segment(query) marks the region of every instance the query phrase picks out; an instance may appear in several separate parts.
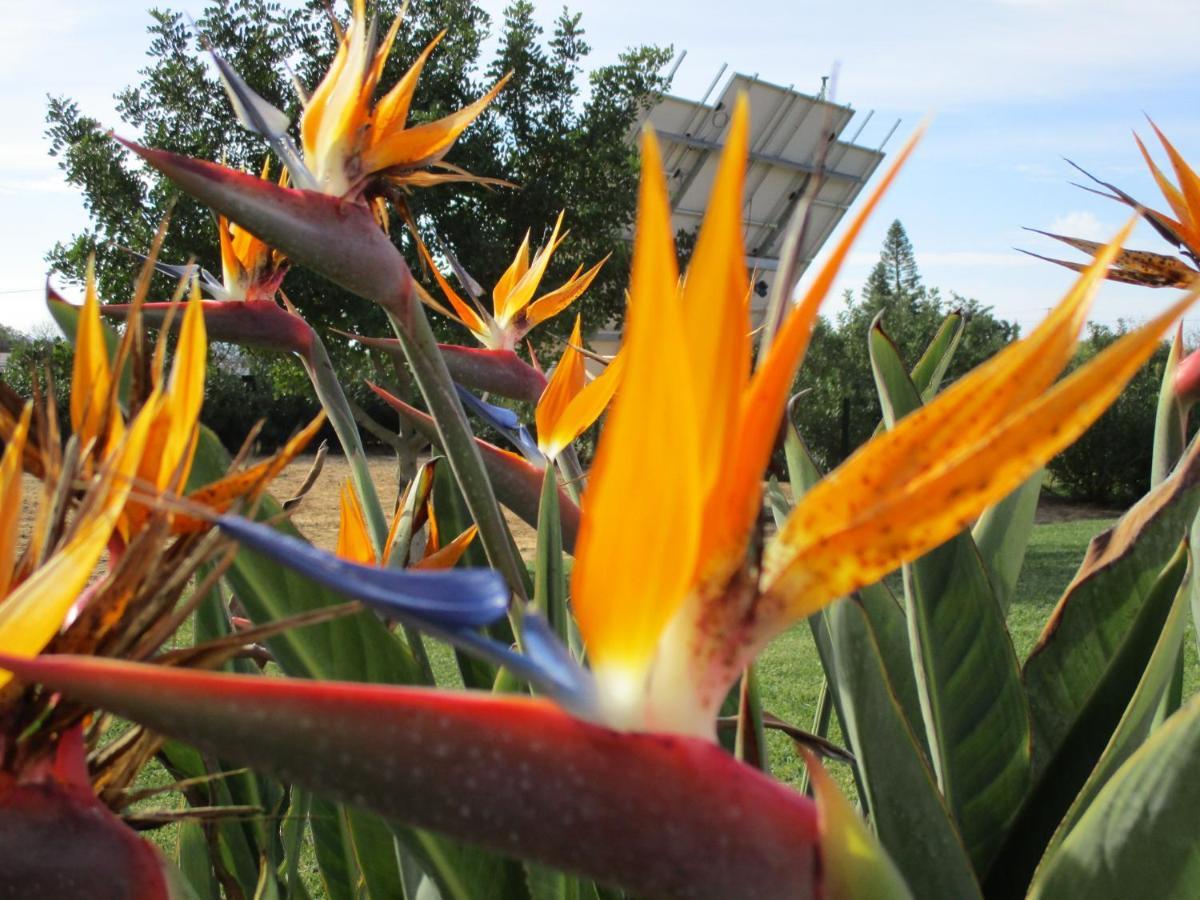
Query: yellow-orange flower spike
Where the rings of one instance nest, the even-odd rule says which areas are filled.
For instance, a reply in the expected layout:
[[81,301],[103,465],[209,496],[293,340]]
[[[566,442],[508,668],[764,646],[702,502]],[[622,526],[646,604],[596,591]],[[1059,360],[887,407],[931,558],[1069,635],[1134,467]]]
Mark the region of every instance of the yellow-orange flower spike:
[[[40,652],[59,630],[70,609],[87,583],[121,515],[132,484],[132,478],[145,450],[150,427],[160,410],[161,397],[153,393],[106,462],[99,481],[88,494],[73,524],[74,532],[64,545],[0,602],[0,644],[9,654],[32,656]],[[23,433],[9,444],[0,468],[8,472],[8,455],[13,452],[19,457],[24,437]],[[0,672],[0,688],[11,680],[11,674]],[[28,418],[21,420],[27,426]]]
[[807,494],[765,550],[761,567],[745,552],[761,502],[761,481],[797,365],[805,352],[818,309],[859,231],[916,142],[912,140],[865,202],[802,298],[791,308],[757,371],[750,375],[746,281],[739,223],[749,124],[743,99],[732,116],[727,146],[688,273],[681,283],[676,272],[665,183],[654,138],[646,135],[626,330],[624,375],[599,443],[584,499],[572,581],[572,600],[595,674],[604,715],[612,725],[712,735],[716,711],[736,676],[769,639],[800,617],[910,561],[955,535],[989,505],[1000,500],[1096,420],[1158,344],[1162,333],[1198,295],[1194,291],[1061,382],[1095,289],[1129,229],[1108,246],[1041,326],[870,443]]
[[353,0],[351,24],[344,30],[332,65],[305,105],[300,127],[306,165],[322,192],[337,196],[356,195],[372,175],[381,175],[397,183],[414,183],[423,186],[441,181],[464,180],[460,170],[437,173],[422,171],[438,164],[460,135],[477,118],[508,80],[506,75],[475,103],[438,120],[406,128],[405,124],[420,71],[442,35],[432,41],[401,80],[374,105],[374,94],[402,19],[398,16],[377,48],[372,47],[373,25],[366,20],[364,0]]
[[343,484],[339,495],[340,519],[336,551],[337,555],[351,562],[374,565],[378,562],[365,521],[365,516],[351,480],[347,479]]
[[[340,520],[336,554],[352,562],[368,565],[380,565],[370,539],[361,505],[351,481],[347,479],[343,484],[340,494]],[[412,565],[412,568],[433,570],[453,568],[477,535],[478,527],[473,525],[444,547],[439,545],[433,507],[431,502],[428,507],[428,517],[430,538],[423,558]],[[402,501],[397,507],[385,547],[385,556],[390,556],[407,504]],[[421,490],[414,483],[409,489]]]
[[111,443],[120,438],[121,417],[112,394],[113,382],[103,328],[100,318],[99,301],[95,282],[94,257],[88,258],[85,282],[85,300],[78,319],[73,366],[70,414],[72,428],[82,447],[93,441],[106,438]]
[[586,271],[580,265],[568,280],[554,290],[534,299],[554,252],[566,237],[566,233],[560,234],[564,213],[560,212],[550,237],[544,245],[530,258],[530,237],[527,233],[512,262],[493,288],[493,310],[491,314],[470,304],[455,291],[438,268],[429,251],[418,238],[418,248],[442,293],[453,309],[452,314],[426,293],[421,292],[422,301],[438,311],[455,318],[470,330],[485,347],[496,350],[513,350],[533,327],[563,311],[589,288],[608,258],[606,257]]
[[[218,216],[219,243],[222,266],[222,287],[206,284],[207,290],[219,300],[269,300],[273,298],[286,272],[286,258],[246,230],[222,216]],[[280,186],[288,186],[288,173],[284,167],[279,178]],[[269,159],[260,175],[264,179],[269,178]]]
[[538,447],[547,458],[553,459],[585,430],[597,420],[611,399],[619,383],[624,357],[619,354],[598,377],[588,383],[583,355],[577,348],[582,345],[580,317],[577,317],[568,345],[557,365],[546,388],[538,402],[535,414]]

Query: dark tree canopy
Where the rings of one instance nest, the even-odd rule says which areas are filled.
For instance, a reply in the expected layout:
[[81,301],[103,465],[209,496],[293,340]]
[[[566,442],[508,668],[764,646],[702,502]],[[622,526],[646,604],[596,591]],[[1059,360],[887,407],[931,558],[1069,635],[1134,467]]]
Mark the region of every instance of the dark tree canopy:
[[[616,62],[584,73],[589,51],[578,14],[562,11],[548,39],[534,20],[532,3],[517,0],[506,10],[494,59],[484,59],[483,43],[494,23],[472,0],[451,0],[437,4],[412,4],[389,59],[380,89],[390,88],[438,31],[448,29],[419,80],[411,118],[418,121],[439,117],[475,101],[502,73],[513,71],[513,79],[490,108],[461,138],[447,159],[475,174],[512,181],[519,189],[450,184],[412,192],[408,202],[426,241],[445,243],[486,288],[505,270],[527,229],[535,242],[546,236],[561,208],[572,233],[557,253],[544,285],[557,286],[578,266],[614,254],[580,305],[587,321],[597,324],[621,311],[630,250],[623,237],[635,210],[637,155],[626,139],[641,109],[666,86],[661,72],[670,51],[649,46],[630,49]],[[239,126],[200,44],[203,34],[258,92],[297,121],[301,110],[288,67],[309,90],[317,84],[337,49],[324,0],[306,0],[297,9],[271,0],[218,0],[207,4],[193,29],[181,11],[150,10],[148,61],[141,82],[118,93],[119,131],[148,145],[257,171],[266,156],[266,144]],[[82,190],[92,226],[53,248],[48,261],[66,276],[79,279],[88,253],[95,250],[103,298],[125,300],[138,262],[120,247],[145,252],[161,218],[173,204],[172,220],[163,255],[169,262],[193,258],[219,272],[216,226],[210,213],[138,163],[105,133],[109,124],[92,119],[68,97],[50,98],[47,119],[51,148],[69,182]],[[283,289],[317,328],[386,334],[384,318],[373,306],[298,268],[289,274]],[[378,0],[374,11],[385,25],[397,13],[397,0]],[[542,338],[569,331],[571,315],[539,327]],[[397,226],[392,235],[417,269],[410,239]],[[348,362],[344,342],[332,338],[330,350]],[[447,335],[465,341],[467,336],[442,323]]]

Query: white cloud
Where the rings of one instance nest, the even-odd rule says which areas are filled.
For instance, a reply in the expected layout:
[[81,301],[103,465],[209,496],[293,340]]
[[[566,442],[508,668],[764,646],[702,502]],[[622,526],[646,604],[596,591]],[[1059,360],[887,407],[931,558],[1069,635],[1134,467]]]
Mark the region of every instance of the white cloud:
[[1030,257],[1013,251],[1007,252],[977,251],[930,251],[924,252],[917,250],[916,255],[920,267],[955,269],[978,269],[982,268],[1001,269],[1024,268],[1030,265],[1033,261]]
[[1062,235],[1096,241],[1106,241],[1111,237],[1115,230],[1110,226],[1104,224],[1092,213],[1088,211],[1071,211],[1054,218],[1045,230]]

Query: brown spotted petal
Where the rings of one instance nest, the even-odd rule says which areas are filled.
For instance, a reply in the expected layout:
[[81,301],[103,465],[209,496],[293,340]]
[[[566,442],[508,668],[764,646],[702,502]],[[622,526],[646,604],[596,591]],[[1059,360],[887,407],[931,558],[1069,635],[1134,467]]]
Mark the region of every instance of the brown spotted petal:
[[[1114,281],[1151,287],[1161,287],[1188,288],[1200,274],[1176,257],[1152,252],[1122,248],[1116,255],[1112,265],[1105,277]],[[1025,229],[1052,238],[1093,256],[1105,246],[1099,243],[1031,228]],[[1078,271],[1083,271],[1086,266],[1022,250],[1029,255]]]

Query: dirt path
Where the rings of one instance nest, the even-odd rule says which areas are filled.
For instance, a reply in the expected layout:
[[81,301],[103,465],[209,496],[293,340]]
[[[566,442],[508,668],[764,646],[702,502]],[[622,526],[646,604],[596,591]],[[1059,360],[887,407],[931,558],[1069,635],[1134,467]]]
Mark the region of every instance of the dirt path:
[[[329,454],[318,481],[294,515],[293,520],[297,526],[314,544],[329,549],[336,547],[339,519],[339,494],[342,484],[349,476],[349,467],[343,457]],[[1036,520],[1038,524],[1120,516],[1122,511],[1094,506],[1043,499],[1038,509]],[[396,467],[392,457],[381,455],[370,457],[369,468],[386,511],[391,511],[396,501],[397,487]],[[304,456],[297,460],[275,481],[272,491],[279,500],[291,496],[305,479],[313,460],[313,456]],[[36,499],[40,493],[40,482],[28,475],[24,479],[21,525],[22,545],[32,526]],[[528,558],[534,552],[536,535],[532,528],[509,512],[508,517],[519,551]]]

